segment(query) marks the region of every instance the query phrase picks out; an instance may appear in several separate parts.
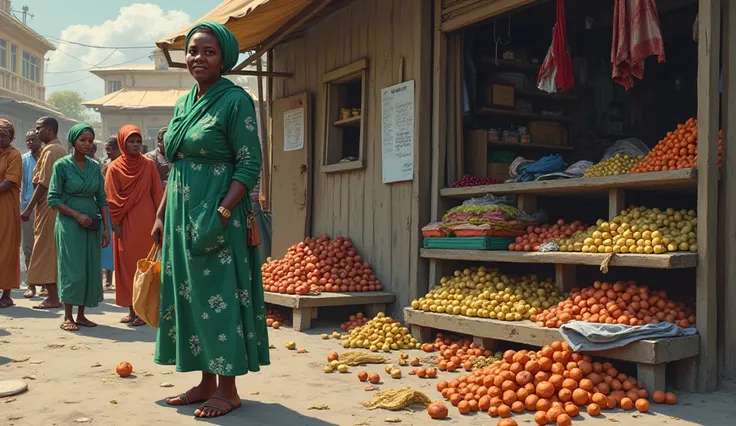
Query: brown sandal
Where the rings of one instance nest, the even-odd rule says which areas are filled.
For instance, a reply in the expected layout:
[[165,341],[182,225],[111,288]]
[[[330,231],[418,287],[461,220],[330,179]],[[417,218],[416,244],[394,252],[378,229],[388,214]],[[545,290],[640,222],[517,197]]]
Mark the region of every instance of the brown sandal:
[[[189,399],[188,394],[193,390],[191,389],[181,394],[173,397],[168,397],[165,401],[167,405],[174,406],[180,406],[191,405],[206,402],[206,399],[203,398],[195,401]],[[171,403],[175,399],[179,399],[182,403]]]
[[[233,403],[224,398],[214,395],[209,399],[195,411],[195,417],[202,418],[213,418],[220,417],[226,415],[235,410],[241,407],[240,401],[236,404]],[[219,400],[223,402],[228,406],[225,407],[219,406],[209,402],[214,399]],[[207,408],[208,409],[215,411],[215,415],[209,416],[201,416]],[[199,414],[196,414],[198,410]]]

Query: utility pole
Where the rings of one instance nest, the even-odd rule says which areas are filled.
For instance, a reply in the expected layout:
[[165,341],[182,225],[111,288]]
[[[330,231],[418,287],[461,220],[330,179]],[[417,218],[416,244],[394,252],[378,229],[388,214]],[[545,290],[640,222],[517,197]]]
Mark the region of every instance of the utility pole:
[[33,14],[29,13],[29,7],[25,4],[21,9],[20,11],[18,10],[11,10],[14,12],[19,12],[22,14],[22,23],[27,26],[27,18],[29,15],[32,19],[34,16]]

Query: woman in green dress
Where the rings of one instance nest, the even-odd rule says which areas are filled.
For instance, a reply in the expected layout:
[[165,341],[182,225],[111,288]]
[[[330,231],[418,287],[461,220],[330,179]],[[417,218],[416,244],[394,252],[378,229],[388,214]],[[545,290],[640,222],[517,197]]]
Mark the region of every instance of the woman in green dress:
[[155,360],[158,364],[175,365],[178,372],[202,371],[201,383],[186,392],[167,400],[170,405],[186,405],[206,401],[193,413],[198,417],[216,417],[224,415],[241,406],[234,377],[261,370],[260,366],[269,364],[268,336],[258,248],[248,245],[248,223],[246,212],[252,208],[247,192],[254,187],[260,175],[262,162],[253,101],[243,89],[222,76],[232,70],[238,58],[238,42],[230,31],[220,24],[205,22],[194,27],[186,37],[186,64],[196,83],[189,94],[179,99],[165,138],[166,157],[173,165],[152,233],[154,240],[162,243],[162,275],[160,314]]
[[[72,154],[63,157],[54,164],[47,198],[49,206],[59,211],[55,224],[55,241],[57,252],[58,284],[60,301],[64,303],[65,313],[61,328],[67,331],[79,331],[79,326],[92,327],[97,325],[85,317],[85,307],[95,308],[103,299],[101,268],[101,249],[109,244],[107,200],[104,189],[104,182],[99,163],[88,157],[94,142],[94,130],[87,124],[81,123],[73,126],[69,131],[67,136]],[[73,318],[73,306],[77,306],[77,318]]]

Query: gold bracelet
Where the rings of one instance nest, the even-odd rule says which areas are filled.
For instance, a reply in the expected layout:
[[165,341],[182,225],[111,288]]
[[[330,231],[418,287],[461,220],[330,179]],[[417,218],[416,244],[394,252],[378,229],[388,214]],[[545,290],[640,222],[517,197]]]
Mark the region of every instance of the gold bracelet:
[[231,215],[231,211],[224,207],[223,206],[219,206],[218,210],[217,210],[224,218],[229,219]]

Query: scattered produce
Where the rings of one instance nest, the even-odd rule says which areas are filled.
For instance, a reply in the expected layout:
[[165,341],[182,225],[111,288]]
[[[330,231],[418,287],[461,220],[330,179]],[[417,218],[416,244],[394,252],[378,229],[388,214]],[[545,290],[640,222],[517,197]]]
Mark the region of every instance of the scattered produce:
[[332,240],[325,234],[318,238],[309,238],[289,248],[284,258],[280,260],[270,260],[262,265],[263,285],[265,291],[302,295],[310,293],[329,292],[349,292],[380,291],[383,287],[378,281],[369,263],[364,261],[353,246],[349,238],[339,237]]
[[383,356],[374,354],[357,351],[350,351],[342,353],[339,357],[340,362],[351,366],[355,366],[365,364],[380,364],[384,363],[388,360]]
[[421,344],[409,334],[409,330],[397,321],[387,316],[383,313],[379,313],[376,317],[364,325],[353,330],[350,333],[342,342],[343,348],[359,348],[368,349],[374,352],[381,351],[389,353],[393,350],[408,349],[419,349]]
[[129,363],[129,362],[123,361],[116,366],[116,373],[119,377],[124,378],[129,376],[132,374],[133,370],[132,364]]
[[284,345],[287,349],[291,350],[295,350],[296,348],[296,343],[292,341],[286,341]]
[[339,354],[336,352],[330,352],[327,357],[328,362],[330,362],[335,361],[339,359]]
[[399,368],[395,368],[390,371],[390,376],[394,379],[399,379],[402,377],[402,373],[400,369]]
[[373,385],[380,383],[380,377],[379,375],[375,373],[372,373],[368,375],[368,380],[371,384],[375,384]]
[[447,407],[444,403],[437,401],[430,403],[427,409],[428,415],[433,419],[443,419],[447,417],[449,413]]
[[327,334],[321,334],[321,336],[320,336],[322,340],[327,340],[329,339],[329,335]]
[[[279,310],[271,307],[267,307],[266,318],[266,325],[269,327],[274,327],[272,328],[277,329],[282,325],[288,324],[287,323],[288,318]],[[273,324],[276,323],[276,326]]]
[[[665,137],[652,149],[642,162],[638,164],[632,169],[632,173],[672,170],[695,167],[697,166],[697,146],[698,142],[697,127],[697,120],[694,118],[689,118],[684,124],[678,124],[675,130],[667,133]],[[719,130],[718,139],[718,167],[721,168],[722,164],[723,136],[723,132]]]
[[546,224],[538,226],[529,226],[525,235],[517,237],[514,243],[511,243],[508,248],[511,251],[524,251],[529,252],[534,251],[538,251],[541,244],[561,238],[573,238],[573,236],[583,235],[587,227],[578,221],[566,224],[564,220],[560,219],[553,225]]
[[368,373],[364,371],[359,371],[357,377],[358,375],[358,379],[362,382],[366,382],[368,379]]
[[536,275],[531,274],[517,278],[509,277],[500,273],[497,269],[488,269],[482,267],[455,271],[453,277],[443,277],[439,286],[434,287],[426,296],[412,302],[411,307],[417,310],[473,317],[490,318],[509,321],[517,321],[528,318],[556,304],[562,299],[551,279],[540,281]]
[[297,353],[300,354],[305,354],[309,352],[306,349],[302,348],[301,348],[297,350]]
[[671,405],[672,405],[676,404],[677,400],[677,398],[675,394],[670,392],[667,392],[665,395],[665,400],[666,404]]
[[452,183],[451,186],[452,188],[467,187],[496,184],[501,184],[505,182],[503,180],[483,178],[467,174],[460,179]]
[[415,405],[419,405],[423,407],[428,407],[432,401],[424,393],[415,390],[408,386],[390,389],[377,392],[372,400],[360,404],[371,410],[380,408],[394,411],[403,409]]
[[518,426],[517,422],[515,420],[508,418],[500,420],[497,424],[497,426]]
[[337,369],[339,373],[348,373],[348,366],[344,364],[339,364],[341,365],[338,365]]
[[630,155],[617,153],[612,157],[598,163],[586,170],[583,177],[594,177],[611,176],[625,174],[629,174],[633,167],[640,163],[644,160],[644,156],[632,156]]
[[361,311],[355,315],[350,315],[349,320],[341,325],[341,330],[349,332],[356,328],[366,324],[369,320],[368,318],[364,317],[363,313]]
[[[638,286],[634,281],[626,282],[619,281],[613,284],[606,282],[596,281],[592,286],[579,290],[574,289],[569,298],[531,318],[540,326],[555,328],[572,320],[597,323],[620,324],[635,326],[650,324],[656,324],[664,321],[675,323],[684,328],[694,326],[695,314],[683,304],[671,301],[665,291],[652,291],[646,286]],[[661,395],[653,395],[655,402]]]

